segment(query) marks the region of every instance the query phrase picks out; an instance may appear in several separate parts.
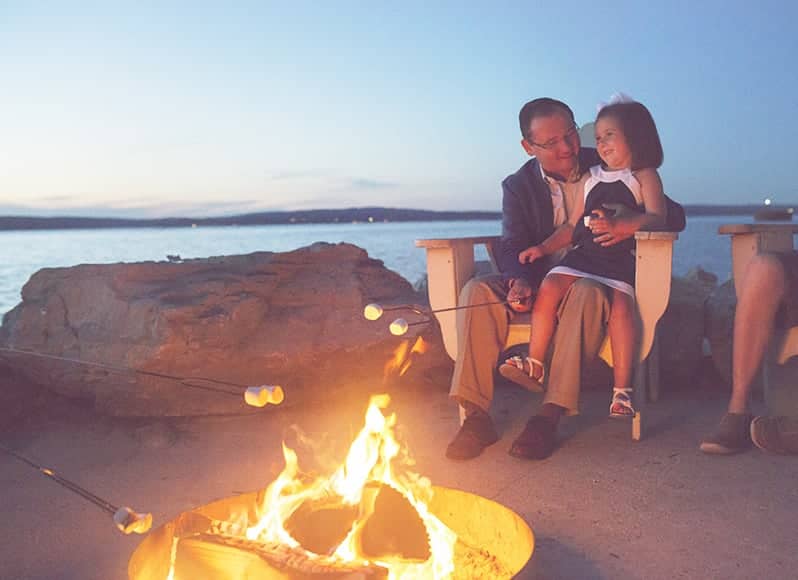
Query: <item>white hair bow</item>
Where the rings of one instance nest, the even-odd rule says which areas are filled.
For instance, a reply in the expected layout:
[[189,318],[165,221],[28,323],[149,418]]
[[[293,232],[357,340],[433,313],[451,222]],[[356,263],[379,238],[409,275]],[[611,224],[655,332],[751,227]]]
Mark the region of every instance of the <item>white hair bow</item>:
[[607,102],[600,102],[597,106],[597,112],[610,105],[625,103],[632,103],[636,102],[634,98],[622,92],[616,92],[612,94]]

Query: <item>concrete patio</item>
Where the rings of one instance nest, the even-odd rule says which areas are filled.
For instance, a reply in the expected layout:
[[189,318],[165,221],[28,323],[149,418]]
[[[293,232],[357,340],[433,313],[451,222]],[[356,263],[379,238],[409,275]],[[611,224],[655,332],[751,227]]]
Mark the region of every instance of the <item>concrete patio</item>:
[[[507,455],[509,445],[537,403],[537,396],[509,387],[500,389],[492,412],[503,438],[476,460],[457,464],[443,459],[443,452],[457,425],[456,410],[442,389],[423,392],[412,387],[393,396],[399,428],[418,464],[416,469],[437,484],[480,494],[512,508],[532,526],[536,537],[535,554],[518,578],[589,578],[794,578],[798,563],[798,458],[770,456],[756,450],[732,457],[707,457],[697,450],[698,441],[718,420],[724,405],[725,393],[680,390],[647,407],[647,437],[633,444],[628,424],[606,420],[606,393],[586,392],[582,415],[565,421],[556,454],[541,462],[523,462]],[[244,416],[162,420],[115,420],[96,416],[83,408],[58,399],[29,413],[25,420],[1,427],[3,443],[114,503],[153,513],[156,527],[190,508],[227,496],[264,487],[282,468],[280,442],[284,435],[291,439],[294,424],[339,459],[361,426],[367,397],[355,396],[322,405],[291,406],[290,384],[285,405]],[[108,515],[7,454],[0,454],[0,507],[4,515],[0,547],[1,577],[11,579],[126,579],[127,561],[142,537],[118,534]]]

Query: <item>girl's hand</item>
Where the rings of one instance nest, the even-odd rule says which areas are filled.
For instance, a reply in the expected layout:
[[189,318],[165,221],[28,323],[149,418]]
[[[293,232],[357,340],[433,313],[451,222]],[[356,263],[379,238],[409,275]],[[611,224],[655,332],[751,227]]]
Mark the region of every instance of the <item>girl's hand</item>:
[[530,247],[523,251],[519,253],[518,259],[521,264],[531,264],[536,260],[540,258],[546,256],[542,249],[540,245]]
[[[629,219],[638,215],[622,204],[605,204],[602,209],[594,210],[589,220],[588,227],[594,235],[594,241],[600,245],[606,247],[617,244],[633,236],[639,227],[635,219]],[[613,210],[614,215],[610,218],[605,210]]]

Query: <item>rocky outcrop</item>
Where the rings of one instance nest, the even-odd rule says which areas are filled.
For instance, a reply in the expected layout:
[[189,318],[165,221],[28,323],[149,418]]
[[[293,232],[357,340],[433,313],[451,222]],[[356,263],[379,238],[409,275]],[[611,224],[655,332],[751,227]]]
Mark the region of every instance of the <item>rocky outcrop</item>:
[[662,381],[666,390],[668,384],[678,385],[691,383],[703,361],[703,344],[705,333],[705,319],[704,314],[705,302],[717,284],[717,276],[697,267],[684,277],[672,277],[671,294],[667,308],[658,327],[660,345]]
[[[243,385],[278,384],[285,386],[287,404],[328,397],[353,387],[372,393],[384,387],[384,365],[402,341],[387,331],[390,320],[366,321],[361,312],[367,302],[392,303],[410,301],[416,296],[408,282],[354,245],[321,243],[287,253],[268,252],[171,262],[94,265],[44,269],[36,273],[22,289],[22,302],[4,317],[0,340],[4,346],[153,373],[120,372],[103,366],[86,366],[60,360],[4,353],[5,362],[31,382],[67,396],[91,400],[99,411],[114,415],[184,415],[234,413],[252,409],[243,405],[243,389],[212,381]],[[416,373],[447,362],[435,325],[412,326],[408,338],[425,331],[431,347]],[[188,378],[187,384],[155,376],[159,373]]]
[[730,384],[731,380],[733,324],[736,305],[736,294],[733,280],[728,280],[713,291],[707,300],[705,315],[706,336],[711,348],[711,354],[715,368],[723,379]]

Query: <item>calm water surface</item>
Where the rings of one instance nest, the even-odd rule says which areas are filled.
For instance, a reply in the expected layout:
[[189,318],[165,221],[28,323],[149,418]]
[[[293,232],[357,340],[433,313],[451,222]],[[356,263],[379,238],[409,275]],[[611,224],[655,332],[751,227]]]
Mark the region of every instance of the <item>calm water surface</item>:
[[[287,251],[319,241],[353,243],[367,250],[370,256],[382,260],[387,267],[399,273],[411,282],[417,281],[425,271],[424,250],[415,247],[414,240],[424,238],[496,235],[500,233],[500,221],[465,221],[461,222],[419,222],[187,228],[153,228],[0,232],[0,313],[6,312],[19,302],[21,288],[31,275],[41,268],[67,266],[85,263],[105,263],[165,260],[167,255],[180,255],[182,259],[266,251]],[[745,222],[737,216],[690,217],[687,228],[675,245],[674,270],[678,276],[699,265],[718,275],[721,281],[728,279],[731,271],[729,238],[716,234],[720,224]],[[477,259],[486,259],[485,251],[478,251]]]

